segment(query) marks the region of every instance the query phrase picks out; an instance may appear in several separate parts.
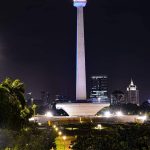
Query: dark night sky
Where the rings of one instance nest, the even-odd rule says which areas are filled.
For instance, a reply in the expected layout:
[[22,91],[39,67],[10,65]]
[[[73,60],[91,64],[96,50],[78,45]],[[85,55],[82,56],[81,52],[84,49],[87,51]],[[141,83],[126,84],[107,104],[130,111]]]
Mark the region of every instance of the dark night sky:
[[[8,76],[14,78],[20,78],[26,85],[27,92],[32,91],[34,97],[40,96],[40,91],[44,90],[49,91],[51,95],[60,94],[73,98],[75,95],[75,61],[76,39],[76,10],[72,5],[71,0],[5,0],[0,2],[0,76],[1,80]],[[87,78],[92,75],[99,74],[105,74],[109,76],[109,83],[110,91],[117,89],[125,90],[129,83],[131,76],[140,90],[140,97],[143,101],[150,97],[150,25],[150,14],[149,1],[133,0],[89,0],[86,8],[85,9],[85,31]]]

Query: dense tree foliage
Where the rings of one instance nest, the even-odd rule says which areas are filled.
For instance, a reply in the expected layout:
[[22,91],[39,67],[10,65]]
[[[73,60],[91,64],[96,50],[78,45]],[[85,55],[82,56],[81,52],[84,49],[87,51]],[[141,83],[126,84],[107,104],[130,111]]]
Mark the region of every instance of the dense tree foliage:
[[53,147],[54,149],[55,145],[56,132],[55,132],[52,130],[47,129],[41,130],[37,128],[37,125],[33,126],[32,128],[28,128],[21,131],[15,138],[14,146],[13,146],[12,150],[48,150]]
[[3,150],[7,147],[12,147],[14,139],[14,134],[15,136],[16,132],[10,130],[4,129],[0,129],[0,150]]
[[46,128],[43,130],[39,129],[37,124],[35,123],[31,124],[26,128],[24,128],[20,131],[15,132],[11,130],[7,130],[7,129],[0,130],[0,150],[36,150],[50,150],[51,147],[55,148],[56,146],[55,144],[56,132],[52,131],[54,130],[48,130],[50,129]]
[[56,135],[50,130],[46,128],[43,130],[38,129],[38,124],[34,123],[29,123],[29,119],[33,114],[36,107],[36,105],[33,105],[30,107],[27,106],[25,101],[24,92],[25,92],[24,88],[24,84],[18,79],[14,80],[7,78],[1,83],[0,84],[0,150],[30,150],[48,150],[52,147],[56,147],[54,142]]
[[13,80],[9,78],[6,78],[0,85],[0,127],[3,128],[15,129],[16,130],[21,128],[27,124],[28,122],[29,117],[31,117],[33,112],[32,108],[28,107],[27,106],[25,102],[24,93],[24,85],[19,79]]
[[100,131],[99,134],[94,134],[94,132],[90,132],[90,134],[80,135],[75,142],[74,147],[73,145],[73,150],[115,150],[150,150],[150,127],[146,125],[116,125],[108,128],[106,128]]
[[104,112],[109,110],[109,111],[113,113],[113,112],[120,111],[120,110],[125,114],[132,115],[143,114],[148,113],[146,114],[150,113],[150,106],[146,105],[143,105],[139,106],[135,104],[128,103],[128,104],[111,105],[108,107],[106,107],[100,110],[96,115],[100,115],[104,113]]

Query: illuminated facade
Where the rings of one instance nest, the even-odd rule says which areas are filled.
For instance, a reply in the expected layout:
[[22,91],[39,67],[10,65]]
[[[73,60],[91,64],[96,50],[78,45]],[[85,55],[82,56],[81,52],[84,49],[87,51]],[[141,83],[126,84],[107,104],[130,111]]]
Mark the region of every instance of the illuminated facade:
[[126,103],[130,103],[139,105],[139,89],[138,91],[136,84],[135,86],[133,82],[131,78],[131,83],[130,84],[127,88],[127,98]]
[[76,54],[77,52],[76,61],[76,100],[86,100],[86,75],[85,58],[85,51],[84,34],[84,18],[83,7],[87,6],[86,5],[86,0],[74,0],[74,5],[77,9],[77,50]]
[[108,95],[108,77],[106,75],[103,75],[99,76],[92,76],[91,79],[91,85],[90,94],[90,98],[91,100],[97,102],[95,101],[100,102],[109,102]]
[[107,103],[102,104],[88,103],[57,103],[56,106],[57,109],[62,109],[69,114],[69,116],[93,116],[99,111],[105,107],[107,107],[110,105]]

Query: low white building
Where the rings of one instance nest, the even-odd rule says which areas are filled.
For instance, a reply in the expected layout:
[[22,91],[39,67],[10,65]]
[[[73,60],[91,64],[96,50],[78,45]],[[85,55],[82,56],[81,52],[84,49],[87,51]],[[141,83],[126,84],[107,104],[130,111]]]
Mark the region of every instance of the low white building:
[[58,103],[57,105],[56,103],[56,108],[58,109],[62,109],[68,113],[70,117],[71,116],[93,116],[99,111],[103,108],[106,107],[107,107],[111,104],[107,103],[102,104],[96,103]]

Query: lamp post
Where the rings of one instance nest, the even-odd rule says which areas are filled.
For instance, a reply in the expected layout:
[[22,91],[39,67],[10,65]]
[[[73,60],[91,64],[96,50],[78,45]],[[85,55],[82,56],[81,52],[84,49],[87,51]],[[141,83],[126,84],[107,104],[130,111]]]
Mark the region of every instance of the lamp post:
[[63,136],[64,146],[64,150],[65,150],[65,144],[66,136]]
[[62,134],[61,130],[60,132],[59,130],[58,135],[61,136]]
[[33,111],[33,116],[35,120],[36,110],[37,106],[38,105],[34,104],[34,98],[31,98],[31,104]]
[[58,131],[58,128],[56,126],[55,130]]

